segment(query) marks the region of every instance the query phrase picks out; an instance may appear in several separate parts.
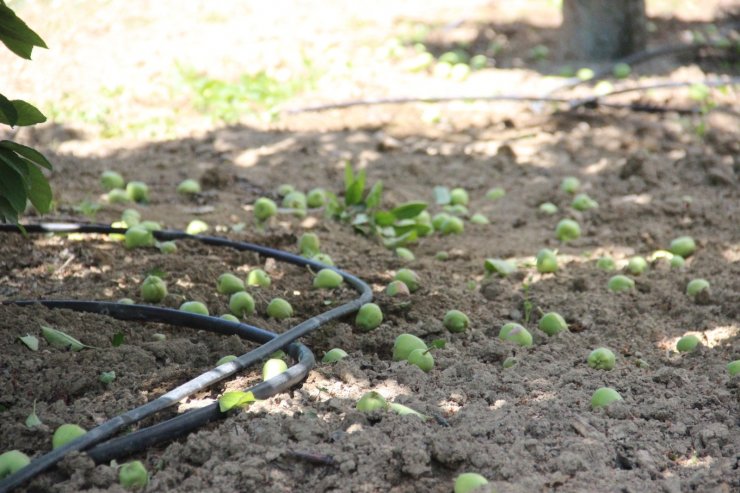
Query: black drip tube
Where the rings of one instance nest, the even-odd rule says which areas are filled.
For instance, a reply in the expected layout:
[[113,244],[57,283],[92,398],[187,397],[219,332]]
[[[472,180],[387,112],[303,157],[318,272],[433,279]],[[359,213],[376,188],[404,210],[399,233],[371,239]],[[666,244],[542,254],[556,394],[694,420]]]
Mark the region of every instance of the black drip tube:
[[[146,305],[128,305],[112,302],[65,300],[14,300],[1,303],[26,306],[40,303],[49,308],[61,308],[107,315],[117,319],[156,322],[205,330],[226,335],[236,335],[262,345],[236,359],[211,370],[143,405],[119,415],[92,429],[77,439],[34,460],[28,465],[0,482],[0,493],[6,493],[53,466],[72,451],[85,451],[97,464],[137,452],[155,444],[178,438],[207,423],[224,417],[229,413],[222,413],[217,403],[193,410],[118,438],[110,438],[121,429],[152,415],[201,390],[254,364],[283,347],[297,363],[281,374],[248,389],[260,400],[289,389],[303,380],[315,363],[314,355],[306,346],[295,341],[330,321],[354,312],[373,298],[370,286],[358,278],[339,269],[287,252],[250,243],[203,235],[192,235],[176,230],[153,231],[156,240],[192,239],[207,244],[249,251],[284,262],[317,269],[330,268],[340,274],[360,295],[354,300],[304,321],[279,335],[257,327],[213,317]],[[67,223],[43,223],[23,226],[28,233],[83,233],[124,234],[126,230],[102,225]],[[17,226],[0,223],[0,231],[21,232]]]

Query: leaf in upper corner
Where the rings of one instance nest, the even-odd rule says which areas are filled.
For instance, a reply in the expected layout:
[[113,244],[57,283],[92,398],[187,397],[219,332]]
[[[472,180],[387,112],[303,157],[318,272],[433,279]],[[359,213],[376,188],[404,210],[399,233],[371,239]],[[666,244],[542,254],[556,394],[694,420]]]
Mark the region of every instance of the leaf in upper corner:
[[43,167],[49,170],[53,170],[51,163],[38,151],[30,147],[7,140],[2,140],[0,143],[0,148],[8,149],[15,152],[34,164],[38,166]]
[[11,126],[15,126],[18,119],[17,111],[11,101],[7,99],[4,95],[0,94],[0,122]]
[[219,407],[222,413],[235,408],[244,406],[256,401],[256,399],[251,391],[250,392],[236,391],[229,392],[225,392],[219,399]]
[[13,100],[11,102],[17,113],[17,119],[14,125],[7,122],[0,121],[0,123],[6,123],[12,126],[15,125],[20,126],[28,126],[45,122],[47,119],[43,113],[34,106],[27,102],[22,100]]
[[25,336],[19,336],[19,338],[30,350],[34,351],[38,351],[39,345],[39,339],[32,335],[28,334]]

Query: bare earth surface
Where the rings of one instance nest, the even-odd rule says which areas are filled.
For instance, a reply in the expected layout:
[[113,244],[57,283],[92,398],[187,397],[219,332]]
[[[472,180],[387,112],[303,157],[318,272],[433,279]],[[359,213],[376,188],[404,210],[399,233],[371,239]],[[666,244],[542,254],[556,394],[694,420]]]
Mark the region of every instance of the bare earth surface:
[[[38,54],[30,64],[0,55],[2,93],[35,102],[56,116],[54,122],[18,133],[19,141],[40,147],[56,166],[51,177],[57,208],[44,220],[89,221],[74,206],[85,200],[104,203],[93,222],[112,223],[128,205],[106,205],[98,176],[109,168],[150,185],[151,203],[133,206],[146,218],[182,230],[193,217],[206,221],[214,234],[297,252],[297,237],[312,230],[337,265],[370,283],[386,319],[370,333],[358,332],[351,317],[325,326],[303,341],[320,359],[329,348],[342,347],[350,356],[337,364],[318,364],[302,385],[234,414],[191,435],[135,455],[150,469],[149,491],[264,491],[449,492],[458,473],[479,472],[497,492],[740,492],[740,376],[730,377],[725,365],[740,358],[740,149],[737,117],[716,112],[705,118],[601,109],[559,113],[527,105],[469,103],[368,107],[284,116],[269,124],[253,114],[226,127],[196,112],[190,93],[173,82],[176,61],[223,79],[262,69],[285,74],[304,73],[306,57],[319,68],[311,86],[285,104],[294,107],[361,96],[479,94],[492,91],[543,94],[561,79],[544,78],[562,65],[554,48],[560,15],[552,2],[511,2],[510,9],[481,2],[334,2],[85,2],[16,4],[19,13],[56,51]],[[242,354],[255,346],[247,341],[163,325],[116,321],[105,316],[7,305],[0,308],[0,452],[16,448],[35,458],[50,450],[52,433],[61,423],[77,423],[89,429],[208,370],[225,354]],[[310,272],[245,253],[180,241],[177,255],[164,255],[156,249],[130,250],[104,236],[4,236],[0,240],[0,299],[141,300],[138,287],[149,271],[162,271],[170,290],[162,305],[176,308],[185,300],[203,300],[214,315],[228,312],[228,298],[215,292],[216,277],[228,271],[243,275],[258,266],[274,277],[270,289],[253,289],[258,313],[245,321],[278,332],[353,297],[352,290],[317,291]],[[262,230],[254,227],[251,204],[286,182],[305,192],[316,186],[341,193],[345,159],[367,170],[369,184],[382,179],[386,207],[412,200],[427,200],[434,215],[433,186],[464,187],[470,193],[470,211],[488,215],[491,225],[466,224],[462,235],[425,237],[411,247],[417,259],[406,263],[376,241],[314,209],[303,220],[284,213]],[[497,38],[505,47],[489,66],[460,82],[404,68],[402,57],[380,57],[388,39],[418,24],[431,26],[427,41],[439,54],[465,41],[484,47]],[[27,492],[122,491],[115,468],[77,454],[24,487]],[[682,234],[696,238],[698,249],[679,270],[658,259],[636,281],[635,291],[615,295],[606,288],[611,274],[595,267],[599,256],[612,255],[621,270],[632,255],[649,256]],[[721,4],[685,1],[675,13],[659,2],[650,4],[655,42],[677,41],[714,19],[721,28]],[[736,65],[665,57],[640,68],[632,78],[686,80],[737,73]],[[446,341],[429,373],[391,358],[394,338],[403,332]],[[38,352],[31,352],[17,337],[40,332],[41,324],[59,329],[95,348],[69,353],[42,342]],[[357,412],[356,400],[370,390],[439,419],[423,422],[414,416]],[[261,379],[256,367],[177,406],[167,416],[213,401],[225,390],[244,388]],[[384,295],[385,286],[402,266],[416,270],[423,288],[402,300]],[[577,176],[600,207],[586,212],[574,211],[559,184],[565,176]],[[498,340],[499,327],[511,321],[525,325],[535,337],[533,347],[520,348]],[[549,338],[537,329],[541,312],[560,311],[571,330]],[[554,226],[565,216],[580,221],[583,237],[564,246],[555,239]],[[585,362],[590,351],[601,346],[614,350],[618,362],[612,371],[592,370]],[[297,316],[282,323],[266,317],[265,306],[276,295],[290,300]],[[561,268],[556,274],[537,274],[533,258],[541,248],[557,249]],[[484,277],[485,258],[512,259],[519,271],[506,278]],[[591,394],[601,386],[614,387],[625,399],[599,411],[590,409]],[[468,313],[472,326],[462,334],[449,334],[441,320],[450,308]],[[683,90],[641,96],[654,104],[695,105]],[[695,302],[684,293],[688,280],[707,278],[712,294]],[[176,194],[177,183],[188,177],[201,180],[205,190],[192,200]],[[692,353],[677,354],[674,343],[687,333],[699,335],[702,345]],[[526,55],[538,43],[553,46],[552,59],[536,62]],[[735,92],[712,94],[718,104],[739,110]],[[35,404],[42,426],[30,429],[23,424]],[[484,196],[494,186],[504,187],[507,196],[493,202]],[[548,200],[561,209],[551,217],[537,211]],[[97,377],[112,369],[118,378],[106,386]],[[122,331],[125,343],[112,348],[111,336]],[[519,362],[506,370],[501,363],[511,355]]]

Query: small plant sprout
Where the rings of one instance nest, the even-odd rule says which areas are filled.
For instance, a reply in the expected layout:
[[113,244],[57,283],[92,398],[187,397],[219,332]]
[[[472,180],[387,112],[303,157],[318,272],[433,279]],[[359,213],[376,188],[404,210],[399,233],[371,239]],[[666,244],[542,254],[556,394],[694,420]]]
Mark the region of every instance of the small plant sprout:
[[201,187],[198,181],[191,179],[185,179],[179,183],[176,190],[178,194],[185,195],[193,195],[197,194],[201,192]]
[[597,268],[608,272],[616,270],[616,264],[613,258],[608,256],[602,256],[597,260],[596,264]]
[[556,236],[560,242],[565,242],[572,241],[578,239],[581,235],[581,229],[579,225],[575,220],[569,219],[563,219],[557,224],[556,229]]
[[374,303],[366,303],[359,308],[355,321],[355,325],[364,332],[370,331],[378,327],[383,322],[383,315],[379,306]]
[[337,288],[342,285],[343,279],[341,275],[335,271],[331,269],[321,269],[314,278],[313,282],[313,286],[317,288],[328,289],[333,289]]
[[138,225],[141,221],[141,214],[137,210],[133,209],[125,209],[121,215],[121,221],[125,223],[126,227],[130,227]]
[[428,347],[423,349],[419,348],[411,351],[406,359],[409,363],[418,367],[424,372],[428,372],[432,370],[434,366],[434,359]]
[[558,207],[554,204],[550,202],[547,202],[540,204],[538,208],[539,212],[540,212],[547,215],[553,215],[557,213],[558,211]]
[[234,293],[230,296],[229,309],[234,316],[241,317],[245,317],[253,314],[255,309],[255,302],[252,296],[248,293],[244,291],[241,291]]
[[696,248],[696,244],[693,238],[689,236],[681,236],[671,241],[669,248],[670,252],[674,254],[674,255],[678,255],[684,258],[691,256],[695,252]]
[[146,278],[142,284],[140,290],[141,297],[146,301],[152,303],[159,303],[167,296],[168,292],[166,282],[159,277],[154,275],[151,275],[146,277]]
[[186,233],[192,235],[198,235],[207,231],[209,227],[207,223],[203,221],[198,219],[194,219],[189,222],[185,230]]
[[399,270],[394,277],[394,280],[398,280],[404,283],[412,293],[416,291],[420,288],[420,280],[418,274],[412,270],[404,268]]
[[483,225],[490,224],[490,220],[484,215],[480,213],[476,213],[471,216],[470,221],[471,223],[479,225]]
[[245,283],[249,286],[261,287],[265,288],[271,286],[271,279],[265,271],[261,269],[254,269],[249,272]]
[[216,362],[216,366],[219,366],[228,363],[237,359],[237,355],[228,355],[221,358]]
[[696,299],[699,294],[705,291],[709,292],[710,286],[708,281],[704,279],[699,278],[691,280],[687,285],[686,290],[687,295],[692,298]]
[[697,346],[701,345],[699,337],[693,334],[689,334],[682,337],[677,341],[676,348],[678,352],[690,352],[696,349]]
[[314,188],[308,192],[306,198],[307,206],[310,208],[319,208],[325,205],[326,201],[326,191],[321,188]]
[[450,204],[455,205],[460,205],[467,206],[469,202],[469,198],[468,194],[466,190],[462,188],[455,188],[450,191]]
[[484,267],[487,276],[494,274],[496,274],[501,277],[505,277],[517,271],[516,265],[513,262],[506,260],[495,258],[489,258],[484,261]]
[[334,363],[348,356],[348,355],[343,349],[339,348],[333,348],[325,353],[324,357],[322,359],[322,363]]
[[412,251],[407,248],[403,247],[398,247],[395,251],[397,257],[402,260],[408,262],[414,261],[415,257]]
[[601,347],[592,351],[587,358],[587,363],[592,369],[607,370],[611,370],[614,368],[616,359],[614,353],[607,348]]
[[146,247],[154,245],[154,238],[152,232],[141,225],[138,225],[128,228],[124,236],[124,244],[127,249],[130,249],[142,247]]
[[52,437],[52,446],[54,450],[68,443],[85,434],[87,432],[83,428],[75,424],[63,424],[57,428]]
[[0,480],[10,475],[15,473],[30,463],[30,458],[22,452],[18,450],[11,450],[0,454]]
[[276,215],[277,213],[277,206],[275,202],[271,199],[265,197],[261,197],[255,201],[253,208],[254,217],[256,218],[258,222],[263,222]]
[[123,189],[125,185],[125,181],[123,177],[120,173],[110,170],[106,170],[101,174],[100,181],[103,187],[106,191],[110,191],[114,189]]
[[115,371],[104,371],[99,375],[99,379],[103,384],[107,385],[111,383],[116,379],[116,375]]
[[240,278],[233,274],[229,273],[223,273],[218,277],[217,282],[217,291],[222,294],[232,294],[240,291],[244,291],[245,287],[244,282]]
[[628,277],[623,275],[615,275],[609,279],[607,286],[609,290],[616,293],[623,292],[631,291],[635,286],[634,281]]
[[575,196],[571,204],[572,208],[579,211],[584,211],[596,208],[598,208],[598,202],[597,202],[584,193],[580,193]]
[[126,191],[130,199],[138,203],[145,203],[149,201],[149,190],[148,186],[144,183],[140,181],[130,181],[126,186]]
[[319,253],[320,247],[320,241],[318,237],[315,233],[307,232],[301,235],[298,242],[298,246],[302,256],[307,257],[311,257]]
[[499,339],[516,344],[523,347],[533,346],[533,340],[532,336],[527,329],[520,325],[515,323],[508,323],[501,327],[499,335]]
[[384,410],[388,408],[388,403],[382,395],[375,391],[371,391],[364,394],[358,401],[356,405],[356,409],[362,412],[369,413],[378,410]]
[[441,225],[439,230],[443,235],[458,234],[462,233],[464,230],[464,224],[462,220],[458,217],[453,216],[449,216]]
[[736,361],[729,362],[726,366],[728,372],[730,376],[730,377],[734,377],[736,375],[740,374],[740,360],[734,360]]
[[208,316],[209,314],[208,309],[204,303],[197,301],[188,301],[181,304],[182,305],[178,308],[182,311]]
[[536,259],[536,267],[538,272],[543,273],[555,273],[558,269],[558,263],[556,253],[551,250],[547,249],[543,249],[538,252]]
[[224,314],[219,317],[219,318],[232,322],[238,323],[240,322],[238,318],[235,316],[231,314]]
[[464,313],[458,310],[448,310],[443,319],[443,324],[450,332],[455,333],[460,333],[465,331],[468,327],[470,323],[468,316]]
[[293,309],[289,302],[282,298],[275,298],[270,301],[267,308],[267,312],[268,316],[280,320],[288,318],[293,317]]
[[311,259],[317,262],[324,264],[324,265],[333,266],[335,265],[331,257],[328,255],[324,253],[317,253],[317,254],[311,257]]
[[635,256],[630,258],[627,265],[627,269],[631,274],[635,275],[639,275],[643,273],[647,268],[648,264],[645,258],[641,256]]
[[561,181],[560,188],[563,192],[570,194],[576,194],[581,187],[581,183],[579,179],[575,177],[570,176],[566,177]]
[[402,296],[406,296],[410,295],[410,291],[406,284],[401,281],[396,280],[389,283],[386,289],[386,294],[391,297]]
[[629,64],[623,62],[619,62],[613,66],[612,71],[615,78],[620,79],[624,79],[628,77],[631,73],[631,68]]
[[478,490],[480,486],[488,484],[487,479],[482,475],[475,473],[463,473],[458,475],[454,483],[454,493],[472,493]]
[[605,407],[614,402],[619,400],[623,400],[621,396],[615,389],[608,387],[601,387],[594,392],[592,396],[591,403],[592,410],[593,409]]
[[163,242],[157,242],[156,245],[159,249],[161,253],[166,254],[173,254],[177,252],[177,244],[173,241],[167,241]]
[[267,360],[263,366],[262,375],[264,382],[284,372],[288,369],[287,363],[282,359],[272,358]]
[[124,189],[117,188],[110,190],[107,194],[107,199],[108,203],[113,204],[120,204],[129,203],[131,200],[127,192]]
[[513,357],[508,357],[503,361],[502,365],[504,369],[507,369],[512,367],[515,366],[518,362],[517,358]]
[[540,330],[549,336],[552,336],[562,331],[568,331],[568,325],[562,315],[556,312],[548,312],[541,317],[538,326]]
[[393,360],[398,361],[407,360],[409,355],[412,351],[417,349],[426,350],[427,346],[423,340],[413,334],[404,333],[396,337],[393,348]]
[[147,470],[141,461],[135,460],[122,465],[119,471],[119,482],[125,489],[132,490],[146,487],[149,481],[148,473]]
[[506,194],[505,190],[501,187],[495,187],[488,190],[485,196],[487,200],[497,200],[503,198]]

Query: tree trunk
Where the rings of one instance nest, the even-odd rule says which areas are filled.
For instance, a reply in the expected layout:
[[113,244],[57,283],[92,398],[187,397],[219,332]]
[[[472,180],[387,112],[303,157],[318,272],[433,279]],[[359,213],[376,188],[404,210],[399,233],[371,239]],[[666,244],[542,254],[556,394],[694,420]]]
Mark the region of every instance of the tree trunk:
[[645,0],[563,0],[563,18],[562,29],[565,52],[569,58],[580,60],[606,61],[618,59],[645,48],[646,40],[646,23]]

